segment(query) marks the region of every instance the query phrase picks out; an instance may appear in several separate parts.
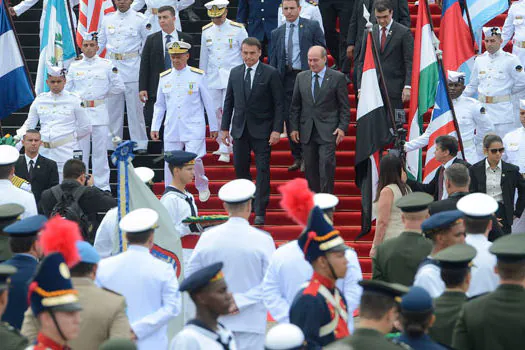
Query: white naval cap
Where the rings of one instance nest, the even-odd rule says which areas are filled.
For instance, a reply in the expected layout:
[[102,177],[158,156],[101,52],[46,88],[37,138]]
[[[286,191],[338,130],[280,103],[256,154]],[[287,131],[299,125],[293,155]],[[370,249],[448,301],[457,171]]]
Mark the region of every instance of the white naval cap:
[[320,209],[325,210],[334,208],[338,205],[339,201],[338,197],[332,194],[326,193],[316,193],[313,198],[314,202],[314,204],[320,208]]
[[138,167],[133,170],[135,170],[135,174],[139,177],[142,182],[147,183],[148,183],[153,179],[154,175],[155,175],[153,170],[147,167]]
[[94,41],[98,41],[98,32],[94,31],[93,32],[85,33],[83,35],[83,40],[89,41],[94,40]]
[[301,329],[297,326],[293,324],[280,324],[275,326],[269,330],[266,336],[265,343],[265,349],[270,350],[281,350],[294,349],[299,347],[304,344],[304,335]]
[[16,163],[20,155],[17,149],[14,147],[10,145],[0,145],[0,166],[8,165]]
[[176,54],[187,53],[191,48],[191,44],[188,43],[183,41],[172,41],[174,42],[170,42],[167,46],[168,52],[170,54]]
[[139,208],[141,209],[136,209],[130,212],[120,220],[119,226],[121,230],[127,233],[138,233],[153,229],[157,227],[157,222],[159,217],[158,213],[154,210],[149,208]]
[[49,76],[56,77],[64,77],[66,74],[66,69],[61,65],[55,66],[48,63],[46,69],[47,67],[47,73]]
[[210,10],[215,6],[218,8],[223,8],[228,6],[229,5],[229,1],[227,0],[214,0],[206,3],[203,5],[209,10]]
[[520,99],[519,102],[519,108],[523,110],[525,110],[525,99]]
[[500,35],[501,37],[502,31],[501,33],[501,28],[497,27],[483,27],[483,29],[482,29],[485,36],[486,37],[494,36],[495,35]]
[[455,83],[460,81],[460,80],[464,81],[466,74],[462,72],[460,72],[448,70],[447,72],[448,74],[448,81]]
[[224,202],[229,203],[241,203],[253,198],[256,190],[256,186],[253,182],[246,179],[237,179],[229,182],[222,186],[219,190],[218,195],[220,199]]
[[498,210],[498,204],[496,200],[492,197],[484,193],[472,193],[461,198],[457,203],[457,209],[464,213],[467,216],[480,219],[489,217]]

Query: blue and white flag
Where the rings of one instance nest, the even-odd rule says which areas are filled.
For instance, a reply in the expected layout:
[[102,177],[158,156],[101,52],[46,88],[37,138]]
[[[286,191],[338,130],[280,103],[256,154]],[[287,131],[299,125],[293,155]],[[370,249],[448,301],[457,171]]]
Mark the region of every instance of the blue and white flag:
[[481,45],[481,30],[483,26],[494,18],[498,15],[504,12],[508,9],[509,5],[509,0],[466,0],[466,1],[475,38],[477,43]]
[[46,9],[46,13],[40,46],[40,53],[35,88],[37,93],[49,91],[49,88],[45,82],[47,78],[47,65],[68,68],[69,64],[76,56],[75,44],[70,22],[68,11],[64,0],[48,0]]
[[12,113],[29,104],[34,100],[34,95],[31,86],[30,78],[26,72],[23,58],[18,46],[16,37],[8,17],[9,15],[6,11],[5,0],[0,0],[0,119],[7,117]]

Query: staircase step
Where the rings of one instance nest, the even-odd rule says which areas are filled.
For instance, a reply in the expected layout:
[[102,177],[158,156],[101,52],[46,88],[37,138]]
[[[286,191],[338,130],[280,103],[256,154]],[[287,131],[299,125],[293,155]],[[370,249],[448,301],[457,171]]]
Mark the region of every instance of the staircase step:
[[[361,212],[335,212],[334,218],[334,222],[337,223],[337,228],[340,225],[346,226],[358,223],[360,223],[361,217]],[[267,211],[266,215],[265,224],[268,225],[292,225],[296,223],[290,218],[288,218],[282,210],[279,211]],[[223,212],[213,211],[199,211],[199,215],[226,214],[223,209]],[[253,223],[254,216],[253,214],[249,221]],[[201,203],[197,200],[197,206],[199,207]]]
[[[271,233],[275,240],[291,240],[295,239],[300,235],[302,231],[302,227],[298,225],[265,225],[263,229],[266,231]],[[361,231],[361,226],[340,225],[338,221],[333,221],[335,222],[335,226],[347,243],[356,243],[355,239]],[[372,241],[375,230],[376,229],[372,229],[372,231],[364,237],[359,240],[358,244],[364,243]]]

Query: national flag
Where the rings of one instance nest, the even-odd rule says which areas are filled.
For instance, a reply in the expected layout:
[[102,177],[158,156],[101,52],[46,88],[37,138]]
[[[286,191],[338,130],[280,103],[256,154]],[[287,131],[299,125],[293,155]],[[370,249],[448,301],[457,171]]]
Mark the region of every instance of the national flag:
[[452,109],[450,105],[446,87],[447,82],[441,69],[439,71],[439,81],[436,94],[434,107],[430,123],[428,127],[431,129],[431,132],[427,148],[427,152],[425,164],[423,182],[428,183],[433,179],[437,170],[442,164],[434,158],[435,148],[435,141],[439,136],[448,135],[453,136],[458,140],[458,133],[454,122],[454,118],[452,113]]
[[472,26],[477,43],[481,43],[481,39],[482,27],[498,15],[504,12],[508,9],[509,5],[509,0],[466,0]]
[[[80,0],[78,25],[76,35],[76,42],[79,47],[81,47],[84,35],[93,32],[99,32],[103,17],[107,14],[116,11],[111,0]],[[106,50],[104,50],[100,56],[104,58]]]
[[2,49],[0,53],[0,119],[7,117],[21,108],[31,103],[34,99],[34,95],[31,84],[31,80],[25,68],[25,63],[17,42],[16,36],[14,32],[9,19],[5,0],[0,0],[0,46]]
[[361,93],[357,108],[356,156],[355,160],[356,178],[356,185],[361,189],[362,199],[362,229],[359,238],[370,231],[373,218],[372,213],[372,201],[374,200],[377,187],[378,177],[379,156],[382,149],[393,141],[393,126],[387,114],[379,85],[377,72],[374,58],[375,46],[373,41],[372,32],[368,33],[361,83]]
[[459,0],[444,0],[442,4],[442,15],[440,27],[440,37],[441,49],[443,53],[442,57],[444,70],[461,71],[466,73],[470,73],[470,69],[469,65],[475,56],[475,52],[474,39],[467,23],[464,18],[462,9]]
[[[413,67],[412,71],[410,107],[408,121],[408,142],[417,138],[421,135],[423,125],[423,115],[434,105],[438,79],[438,66],[433,41],[434,33],[433,33],[427,9],[428,5],[426,0],[420,0],[419,3],[414,46]],[[408,152],[406,157],[407,175],[411,178],[417,180],[421,179],[422,161],[422,154],[421,150]]]
[[76,52],[72,29],[70,23],[71,23],[65,1],[63,0],[47,0],[46,15],[43,28],[40,46],[40,52],[35,89],[37,93],[49,91],[49,88],[45,82],[47,78],[47,66],[60,66],[67,68],[69,64],[76,56]]

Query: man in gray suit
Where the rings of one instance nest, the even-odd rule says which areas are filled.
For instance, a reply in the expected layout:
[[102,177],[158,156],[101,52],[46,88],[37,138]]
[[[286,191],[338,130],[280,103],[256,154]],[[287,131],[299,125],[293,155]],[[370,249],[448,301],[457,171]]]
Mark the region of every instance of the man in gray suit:
[[350,117],[350,105],[347,93],[347,87],[344,74],[326,67],[327,54],[325,49],[321,46],[313,46],[308,52],[308,63],[310,70],[299,73],[296,78],[290,111],[290,123],[291,131],[290,136],[294,142],[302,144],[306,178],[312,191],[316,192],[333,193],[336,162],[335,153],[336,146],[342,141],[348,128]]

